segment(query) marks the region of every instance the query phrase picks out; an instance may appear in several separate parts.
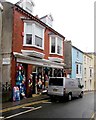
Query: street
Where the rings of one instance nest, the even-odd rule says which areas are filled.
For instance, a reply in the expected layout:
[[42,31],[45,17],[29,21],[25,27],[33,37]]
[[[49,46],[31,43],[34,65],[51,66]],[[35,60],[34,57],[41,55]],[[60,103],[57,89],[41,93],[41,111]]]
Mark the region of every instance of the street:
[[30,106],[24,107],[14,110],[6,112],[4,112],[2,116],[6,119],[10,119],[11,120],[11,119],[24,118],[92,118],[93,114],[95,113],[94,110],[94,93],[92,92],[88,93],[85,93],[83,98],[77,98],[72,100],[72,101],[65,102],[61,102],[55,101],[57,102],[51,102],[50,100],[46,101],[45,101],[42,103]]

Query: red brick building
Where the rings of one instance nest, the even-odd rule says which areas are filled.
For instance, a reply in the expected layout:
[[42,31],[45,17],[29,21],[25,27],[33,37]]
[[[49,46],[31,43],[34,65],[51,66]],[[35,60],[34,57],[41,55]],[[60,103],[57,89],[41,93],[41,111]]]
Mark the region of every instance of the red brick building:
[[[32,78],[31,84],[32,82],[32,94],[37,94],[39,91],[38,84],[41,80],[42,86],[41,90],[42,90],[47,88],[48,78],[51,76],[64,76],[64,41],[65,37],[43,22],[38,18],[34,16],[29,12],[18,6],[18,4],[13,5],[9,5],[9,3],[3,3],[4,7],[6,8],[6,5],[9,9],[5,9],[5,11],[10,12],[10,10],[11,8],[12,14],[10,16],[12,20],[11,26],[12,28],[10,33],[12,37],[10,38],[11,42],[10,62],[10,80],[12,87],[12,88],[17,85],[20,86],[20,82],[21,84],[23,79],[24,81],[25,79],[26,96],[28,96],[30,92],[30,74]],[[8,17],[9,16],[4,15],[3,14],[4,18]],[[8,5],[10,6],[12,7],[8,7]],[[8,24],[8,20],[7,23],[5,24]],[[5,41],[8,42],[8,40]]]

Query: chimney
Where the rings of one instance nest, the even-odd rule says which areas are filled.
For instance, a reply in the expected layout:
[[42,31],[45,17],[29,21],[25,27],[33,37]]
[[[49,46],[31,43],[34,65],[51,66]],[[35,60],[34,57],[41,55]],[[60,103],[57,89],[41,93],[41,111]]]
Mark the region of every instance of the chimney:
[[39,19],[38,15],[34,16]]

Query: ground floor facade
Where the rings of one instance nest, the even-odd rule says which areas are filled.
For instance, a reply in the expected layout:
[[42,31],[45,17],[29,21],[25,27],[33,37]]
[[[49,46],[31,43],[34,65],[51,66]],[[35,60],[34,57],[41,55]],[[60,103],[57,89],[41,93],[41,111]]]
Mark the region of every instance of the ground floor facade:
[[17,85],[21,93],[27,97],[32,97],[32,94],[38,94],[42,92],[42,91],[47,89],[48,85],[48,83],[49,77],[54,76],[60,76],[58,77],[64,76],[64,63],[60,63],[51,61],[49,60],[36,57],[23,55],[23,54],[15,52],[14,51],[12,55],[12,53],[8,54],[2,56],[2,84],[1,82],[2,90],[2,97],[3,101],[7,101],[8,99],[13,97],[13,91]]
[[92,79],[88,79],[84,78],[84,91],[90,91],[94,90],[94,80]]
[[13,55],[11,65],[11,73],[10,71],[11,75],[11,86],[13,90],[17,85],[20,91],[20,94],[24,95],[24,97],[32,97],[33,94],[38,94],[45,90],[47,90],[48,87],[48,83],[49,77],[55,76],[56,78],[56,76],[60,77],[64,76],[64,63],[59,63],[48,60],[30,56],[22,55],[24,54],[14,52]]

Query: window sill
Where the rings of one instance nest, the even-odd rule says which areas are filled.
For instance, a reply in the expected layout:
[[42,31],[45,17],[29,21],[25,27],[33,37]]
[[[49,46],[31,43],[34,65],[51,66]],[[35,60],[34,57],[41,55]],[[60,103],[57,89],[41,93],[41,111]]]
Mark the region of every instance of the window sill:
[[64,56],[62,54],[54,53],[50,53],[50,55],[55,55]]
[[39,49],[44,50],[43,46],[42,48],[38,46],[34,45],[25,44],[22,46],[27,47],[34,47]]

